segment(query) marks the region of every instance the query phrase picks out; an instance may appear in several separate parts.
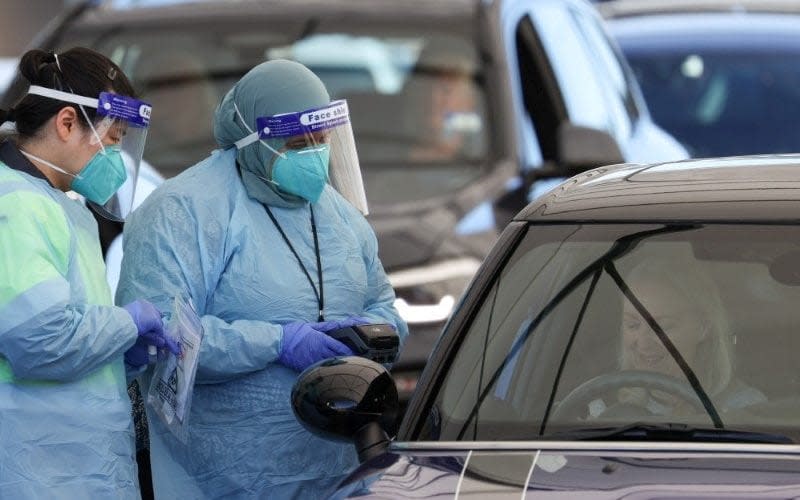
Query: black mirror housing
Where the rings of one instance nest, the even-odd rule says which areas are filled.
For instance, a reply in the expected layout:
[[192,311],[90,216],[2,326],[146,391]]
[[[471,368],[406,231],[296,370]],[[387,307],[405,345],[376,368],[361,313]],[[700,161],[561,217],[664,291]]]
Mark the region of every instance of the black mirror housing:
[[619,145],[615,138],[605,131],[589,127],[580,126],[564,121],[558,128],[558,147],[559,163],[562,169],[572,174],[581,171],[601,166],[624,163],[625,161]]
[[313,365],[300,374],[292,390],[292,405],[295,415],[307,430],[326,439],[354,443],[359,453],[359,458],[363,461],[384,451],[389,441],[388,435],[394,432],[399,410],[399,399],[395,383],[388,371],[383,365],[361,357],[349,356],[328,359]]

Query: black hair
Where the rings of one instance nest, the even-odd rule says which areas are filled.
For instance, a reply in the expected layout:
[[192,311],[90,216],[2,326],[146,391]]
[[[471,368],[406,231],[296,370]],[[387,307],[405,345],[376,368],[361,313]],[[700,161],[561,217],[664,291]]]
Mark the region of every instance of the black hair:
[[[37,49],[28,50],[21,58],[19,65],[19,73],[32,85],[73,93],[80,96],[97,97],[101,92],[108,91],[127,96],[134,96],[134,90],[129,80],[115,63],[102,54],[84,47],[75,47],[57,54]],[[52,98],[31,94],[27,94],[8,111],[0,110],[0,123],[15,121],[17,133],[21,139],[35,137],[43,125],[63,108],[69,106],[75,110],[81,121],[87,126],[85,117],[76,104]],[[96,109],[83,106],[90,120],[95,120]]]

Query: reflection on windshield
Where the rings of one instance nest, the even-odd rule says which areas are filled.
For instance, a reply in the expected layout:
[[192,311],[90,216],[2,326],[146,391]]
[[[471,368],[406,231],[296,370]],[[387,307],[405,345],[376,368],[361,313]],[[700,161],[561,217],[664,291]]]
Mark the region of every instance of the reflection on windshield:
[[767,432],[793,427],[791,414],[800,408],[797,391],[794,363],[784,347],[797,344],[790,326],[800,319],[794,305],[800,297],[800,287],[786,277],[786,255],[797,255],[799,229],[743,226],[649,226],[540,226],[532,229],[501,274],[477,315],[451,369],[437,401],[439,424],[428,426],[429,437],[439,439],[532,439],[569,430],[647,422]]

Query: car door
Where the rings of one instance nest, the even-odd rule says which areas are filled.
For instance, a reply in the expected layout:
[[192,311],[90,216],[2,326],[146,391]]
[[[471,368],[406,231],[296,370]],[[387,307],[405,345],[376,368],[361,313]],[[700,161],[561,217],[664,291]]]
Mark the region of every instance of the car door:
[[612,48],[592,15],[586,12],[581,3],[568,1],[532,2],[529,14],[560,90],[567,118],[573,123],[606,131],[623,143],[631,133],[632,121],[639,113],[629,89],[625,73],[616,59]]
[[510,1],[502,4],[500,11],[505,49],[510,74],[522,176],[520,181],[497,205],[496,209],[508,218],[529,201],[547,191],[566,177],[587,168],[623,161],[620,144],[611,132],[611,114],[606,108],[605,89],[612,85],[602,81],[607,75],[595,73],[568,8],[571,3],[562,1],[525,2]]
[[602,86],[603,103],[609,120],[608,132],[612,134],[621,146],[626,161],[641,163],[682,159],[688,157],[688,152],[677,140],[654,122],[651,117],[636,79],[615,41],[606,30],[605,24],[595,9],[579,1],[570,1],[567,9],[576,33],[591,64],[593,74],[598,77],[596,83]]
[[587,168],[626,161],[662,161],[686,158],[686,152],[677,142],[652,123],[630,70],[606,33],[601,20],[589,3],[576,0],[544,0],[537,2],[507,2],[503,11],[505,45],[513,80],[516,117],[523,169],[537,182],[522,183],[521,189],[529,200],[544,193],[566,177]]

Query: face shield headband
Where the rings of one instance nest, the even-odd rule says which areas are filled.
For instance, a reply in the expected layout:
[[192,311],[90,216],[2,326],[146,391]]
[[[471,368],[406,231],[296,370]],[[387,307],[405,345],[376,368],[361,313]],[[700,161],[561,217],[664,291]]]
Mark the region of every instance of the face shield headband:
[[[318,197],[325,183],[329,182],[340,194],[365,215],[368,213],[367,202],[346,100],[336,100],[325,106],[294,113],[289,113],[257,118],[255,131],[248,125],[234,102],[234,108],[239,118],[250,134],[234,143],[237,150],[259,142],[275,154],[270,181],[280,189],[313,201]],[[278,151],[268,142],[285,144]]]
[[[96,99],[35,85],[29,88],[28,93],[71,103],[78,105],[92,132],[89,144],[99,146],[99,150],[78,174],[68,174],[73,176],[72,189],[86,198],[97,212],[109,219],[123,221],[132,208],[139,167],[142,158],[152,107],[148,104],[136,99],[103,91]],[[85,109],[86,105],[97,109],[97,118],[93,123]],[[35,158],[61,171],[66,172],[43,160]]]

